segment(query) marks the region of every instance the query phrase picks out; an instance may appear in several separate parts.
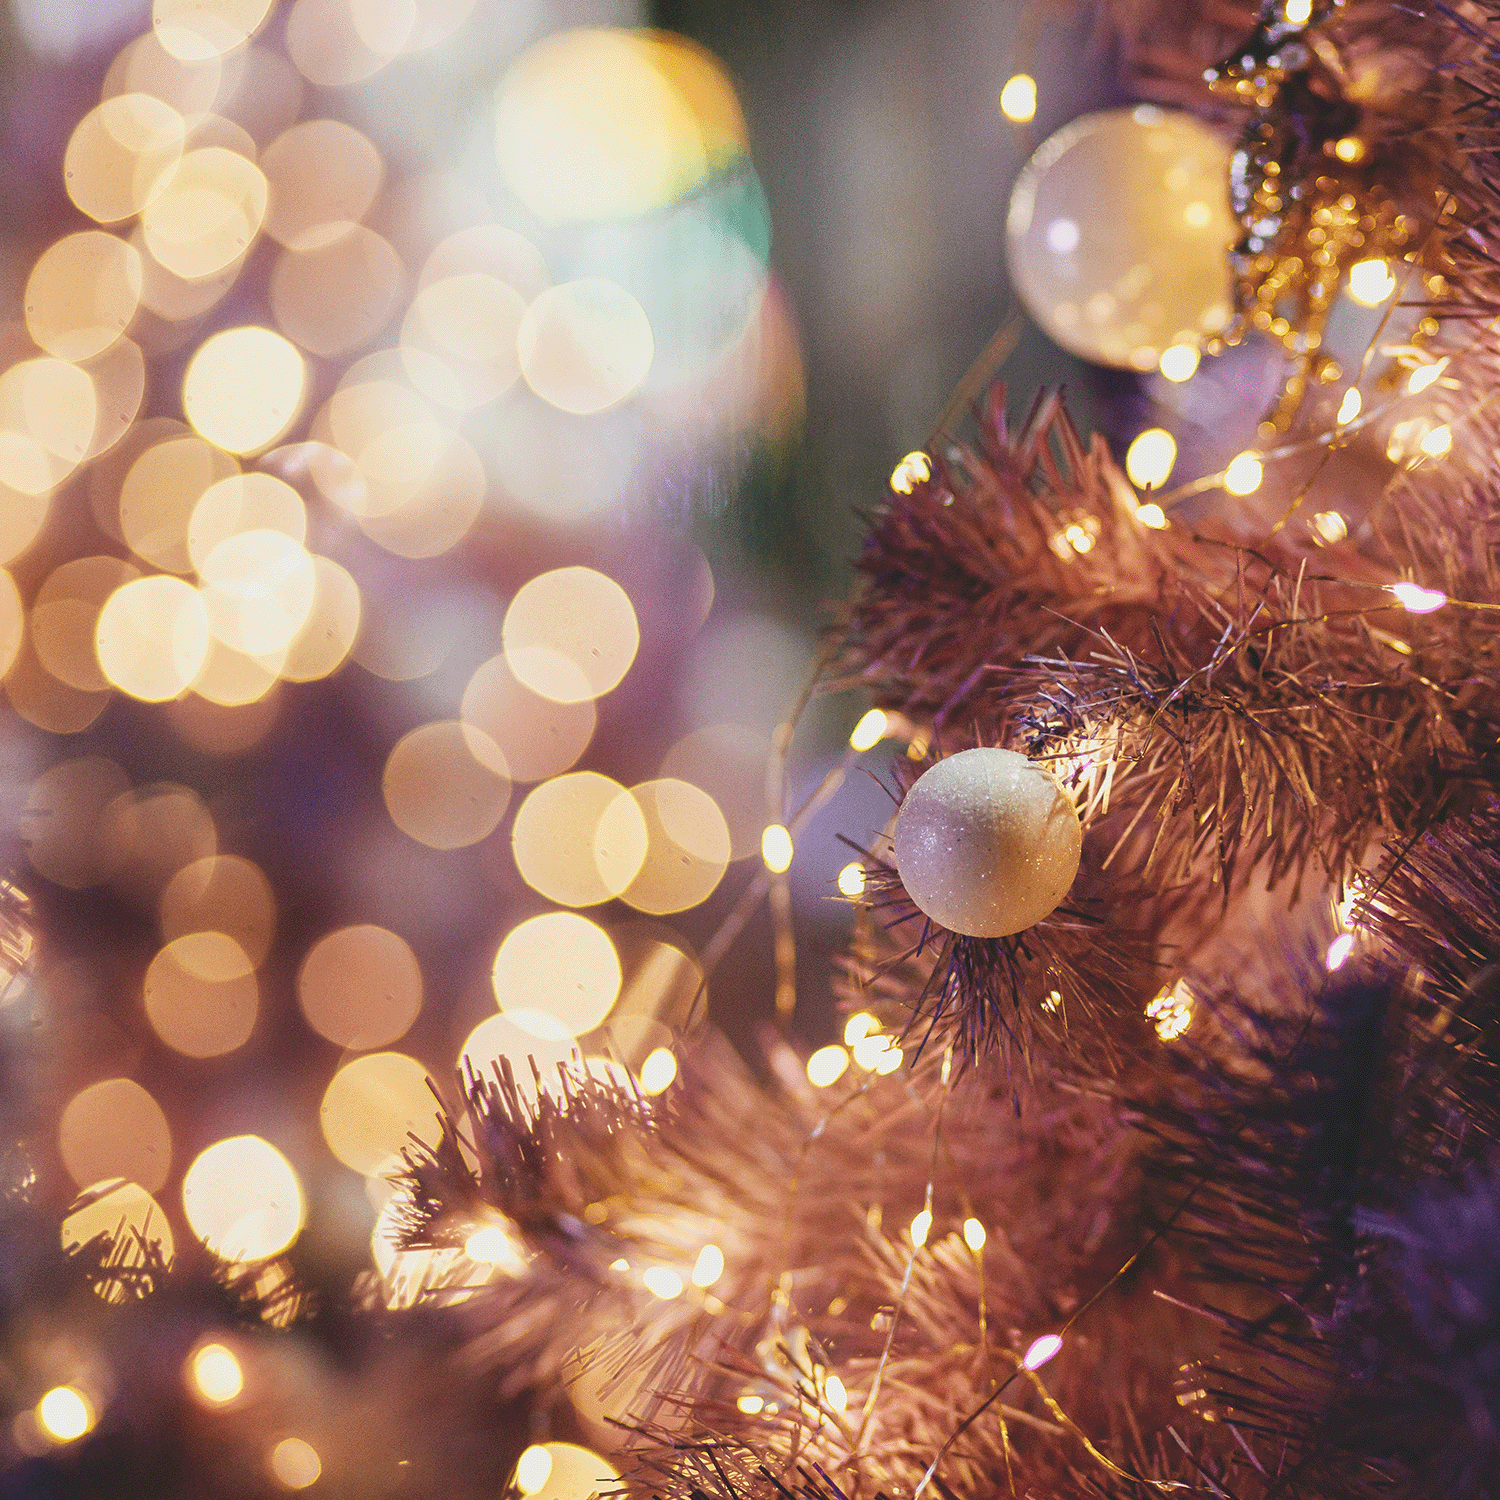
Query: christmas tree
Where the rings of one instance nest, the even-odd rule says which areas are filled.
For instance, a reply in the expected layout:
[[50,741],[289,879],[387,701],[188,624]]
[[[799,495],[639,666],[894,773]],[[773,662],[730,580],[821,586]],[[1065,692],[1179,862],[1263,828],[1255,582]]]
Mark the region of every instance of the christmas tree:
[[[1032,317],[1076,353],[1136,373],[1200,472],[1169,487],[1180,443],[1153,426],[1122,454],[1078,429],[1060,392],[1017,393],[996,379],[1005,328],[867,510],[858,568],[741,821],[727,739],[678,750],[633,788],[573,766],[650,628],[652,584],[688,594],[692,558],[637,528],[619,545],[535,526],[534,559],[501,560],[538,488],[525,459],[551,439],[670,452],[686,419],[726,473],[785,434],[763,373],[787,358],[763,279],[736,340],[671,344],[669,311],[586,271],[600,218],[652,224],[669,268],[696,232],[680,202],[740,226],[757,193],[732,92],[703,54],[659,33],[561,32],[524,53],[500,87],[498,153],[507,193],[555,233],[545,258],[505,225],[468,225],[431,248],[390,348],[360,357],[397,316],[401,226],[430,212],[415,188],[377,200],[382,157],[353,127],[271,108],[273,76],[334,88],[444,40],[467,7],[359,8],[300,1],[248,50],[270,7],[157,3],[156,29],[111,66],[128,75],[69,137],[69,196],[102,225],[49,248],[27,280],[28,353],[0,377],[17,574],[11,703],[44,734],[96,736],[30,784],[0,946],[30,1014],[66,1001],[191,1062],[142,1068],[198,1151],[166,1215],[168,1118],[125,1068],[57,1106],[78,1063],[13,1054],[7,1329],[14,1493],[496,1493],[569,1500],[620,1487],[673,1500],[967,1496],[1476,1497],[1500,1493],[1499,719],[1492,526],[1496,18],[1477,5],[1419,15],[1377,0],[1284,0],[1251,10],[1112,3],[1095,20],[1123,62],[1130,104],[1071,125],[1036,152],[1010,204],[1012,275]],[[836,898],[856,911],[832,968],[838,1031],[808,1040],[789,872],[806,829],[862,755],[888,798],[885,826],[850,826]],[[379,684],[416,680],[431,592],[405,613],[374,552],[507,580],[502,644],[413,705],[337,672],[349,651]],[[696,147],[652,178],[560,173],[537,132],[585,119],[604,78],[637,103],[666,98]],[[282,1151],[193,1090],[236,1090],[273,1120],[316,1111],[330,1152],[371,1181],[375,1264],[350,1266]],[[480,976],[501,1010],[467,1034],[455,1079],[398,1051],[431,985],[463,990],[469,886],[489,878],[519,916]],[[807,705],[855,689],[870,705],[841,757],[795,799],[789,762]],[[579,915],[611,902],[661,918],[717,893],[700,946]],[[1218,366],[1255,441],[1222,454],[1189,398]],[[185,424],[126,402],[133,360],[178,379]],[[265,225],[270,313],[219,314]],[[250,847],[274,771],[300,790],[258,865],[225,847]],[[719,982],[754,940],[775,983],[727,1012]],[[339,782],[364,776],[409,846],[364,831]],[[536,783],[509,824],[516,881],[480,862],[516,783]],[[425,878],[439,886],[420,961],[394,929]],[[1133,212],[1065,163],[1077,151],[1119,175]],[[303,1032],[255,1026],[278,986],[301,1011]],[[1000,96],[1007,118],[1029,121],[1037,89],[1019,72]],[[261,77],[196,106],[204,69]],[[265,701],[297,692],[292,731],[258,728]],[[256,1035],[255,1065],[192,1073]],[[631,404],[634,428],[557,425]],[[412,1051],[473,1022],[455,1001]],[[72,1192],[29,1141],[54,1131]],[[749,837],[750,875],[716,889]]]

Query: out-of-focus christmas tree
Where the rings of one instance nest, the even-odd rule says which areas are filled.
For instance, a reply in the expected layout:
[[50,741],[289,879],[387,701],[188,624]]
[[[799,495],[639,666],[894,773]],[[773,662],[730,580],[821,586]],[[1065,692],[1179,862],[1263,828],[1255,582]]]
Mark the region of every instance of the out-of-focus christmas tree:
[[[154,31],[121,51],[63,156],[69,198],[103,227],[63,234],[27,272],[24,350],[0,379],[15,572],[10,701],[43,734],[92,736],[28,782],[0,945],[40,1040],[26,1059],[14,1023],[6,1366],[15,1493],[486,1493],[573,1500],[620,1485],[678,1500],[1169,1493],[1334,1500],[1500,1494],[1500,701],[1494,513],[1500,19],[1477,4],[1419,13],[1378,0],[1278,0],[1260,12],[1118,0],[1095,17],[1131,96],[1048,137],[1009,199],[1010,274],[1029,314],[1062,346],[1121,375],[1158,418],[1118,446],[1079,434],[1059,393],[1010,393],[993,378],[1015,331],[1004,327],[868,513],[858,578],[766,755],[720,725],[642,751],[645,698],[627,733],[591,738],[640,651],[670,675],[712,600],[698,559],[661,523],[626,519],[617,545],[561,524],[624,514],[637,491],[690,501],[782,443],[800,400],[795,334],[764,268],[764,215],[733,90],[706,54],[661,33],[563,31],[516,52],[490,122],[506,209],[492,218],[425,179],[381,190],[388,163],[366,134],[301,103],[442,41],[467,6],[302,0],[287,6],[156,3]],[[861,759],[887,794],[882,827],[845,826],[851,851],[827,896],[856,910],[833,985],[841,1039],[806,1047],[790,875],[805,833]],[[304,1186],[313,1113],[329,1152],[368,1181],[374,1264],[350,1262],[334,1178],[308,1216]],[[803,795],[789,763],[808,702],[855,689],[873,706]],[[717,990],[766,910],[774,981],[731,1016]],[[1026,128],[1039,91],[1020,71],[999,94],[1004,117]],[[590,744],[635,782],[571,768]],[[300,1007],[299,1031],[257,1019],[265,1003]],[[468,580],[449,631],[434,587]],[[658,920],[698,908],[697,946]],[[85,1046],[68,1008],[119,1037]],[[505,824],[512,783],[537,783]]]

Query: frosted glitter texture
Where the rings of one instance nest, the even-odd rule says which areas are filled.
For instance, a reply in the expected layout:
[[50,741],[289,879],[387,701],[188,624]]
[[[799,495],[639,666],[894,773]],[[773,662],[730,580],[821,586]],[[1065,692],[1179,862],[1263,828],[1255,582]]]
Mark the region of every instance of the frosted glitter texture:
[[907,794],[897,818],[894,840],[897,870],[912,901],[934,921],[953,932],[980,937],[1006,936],[1030,927],[1052,912],[1070,889],[1080,861],[1082,833],[1076,811],[1052,777],[1022,754],[998,748],[975,748],[945,758],[922,775]]
[[1154,371],[1164,350],[1175,345],[1199,346],[1207,335],[1223,330],[1232,312],[1228,252],[1238,233],[1227,202],[1229,147],[1207,126],[1185,113],[1144,105],[1087,115],[1070,123],[1040,146],[1017,179],[1008,209],[1007,246],[1011,276],[1020,298],[1046,333],[1061,346],[1094,363]]

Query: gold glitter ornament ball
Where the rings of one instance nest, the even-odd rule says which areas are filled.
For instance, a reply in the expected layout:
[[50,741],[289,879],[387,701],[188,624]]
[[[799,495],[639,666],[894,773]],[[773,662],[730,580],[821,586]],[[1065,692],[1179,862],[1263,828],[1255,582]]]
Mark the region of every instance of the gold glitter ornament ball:
[[935,922],[956,933],[980,938],[1014,934],[1039,922],[1056,908],[1072,885],[1080,860],[1082,832],[1075,808],[1049,773],[1019,752],[983,747],[963,751],[939,761],[914,783],[899,810],[894,837],[896,867],[911,900]]
[[1184,112],[1142,105],[1087,115],[1070,123],[1040,146],[1017,179],[1010,202],[1007,229],[1008,262],[1015,289],[1031,315],[1054,341],[1091,363],[1153,371],[1168,347],[1196,347],[1228,325],[1233,304],[1228,252],[1240,233],[1228,204],[1229,147],[1210,128]]

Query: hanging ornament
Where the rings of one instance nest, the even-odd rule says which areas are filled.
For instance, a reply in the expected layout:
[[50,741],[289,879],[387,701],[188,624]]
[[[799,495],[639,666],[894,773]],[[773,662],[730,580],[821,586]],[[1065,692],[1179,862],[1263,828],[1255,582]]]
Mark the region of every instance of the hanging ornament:
[[1373,134],[1374,114],[1357,100],[1372,101],[1379,80],[1351,78],[1334,44],[1322,29],[1338,9],[1342,0],[1266,0],[1253,31],[1235,52],[1203,75],[1213,93],[1251,109],[1230,162],[1230,205],[1240,228],[1231,259],[1235,278],[1235,314],[1219,346],[1237,344],[1254,330],[1279,341],[1293,360],[1281,396],[1264,426],[1267,435],[1290,427],[1309,384],[1334,382],[1343,374],[1338,362],[1321,347],[1330,309],[1346,277],[1354,298],[1372,306],[1397,290],[1390,263],[1414,238],[1417,220],[1401,211],[1382,180]]
[[911,900],[932,920],[953,932],[976,937],[1003,937],[1034,925],[1056,909],[1073,882],[1080,860],[1082,832],[1075,807],[1047,771],[1020,753],[982,746],[946,757],[923,774],[907,793],[897,818],[894,838],[896,868]]
[[1083,116],[1047,139],[1019,175],[1010,200],[1007,240],[1010,273],[1018,294],[1037,323],[1058,344],[1091,362],[1144,371],[1155,369],[1168,348],[1199,349],[1207,336],[1223,332],[1231,316],[1231,288],[1226,256],[1237,231],[1227,203],[1228,150],[1216,134],[1189,114],[1144,105]]

